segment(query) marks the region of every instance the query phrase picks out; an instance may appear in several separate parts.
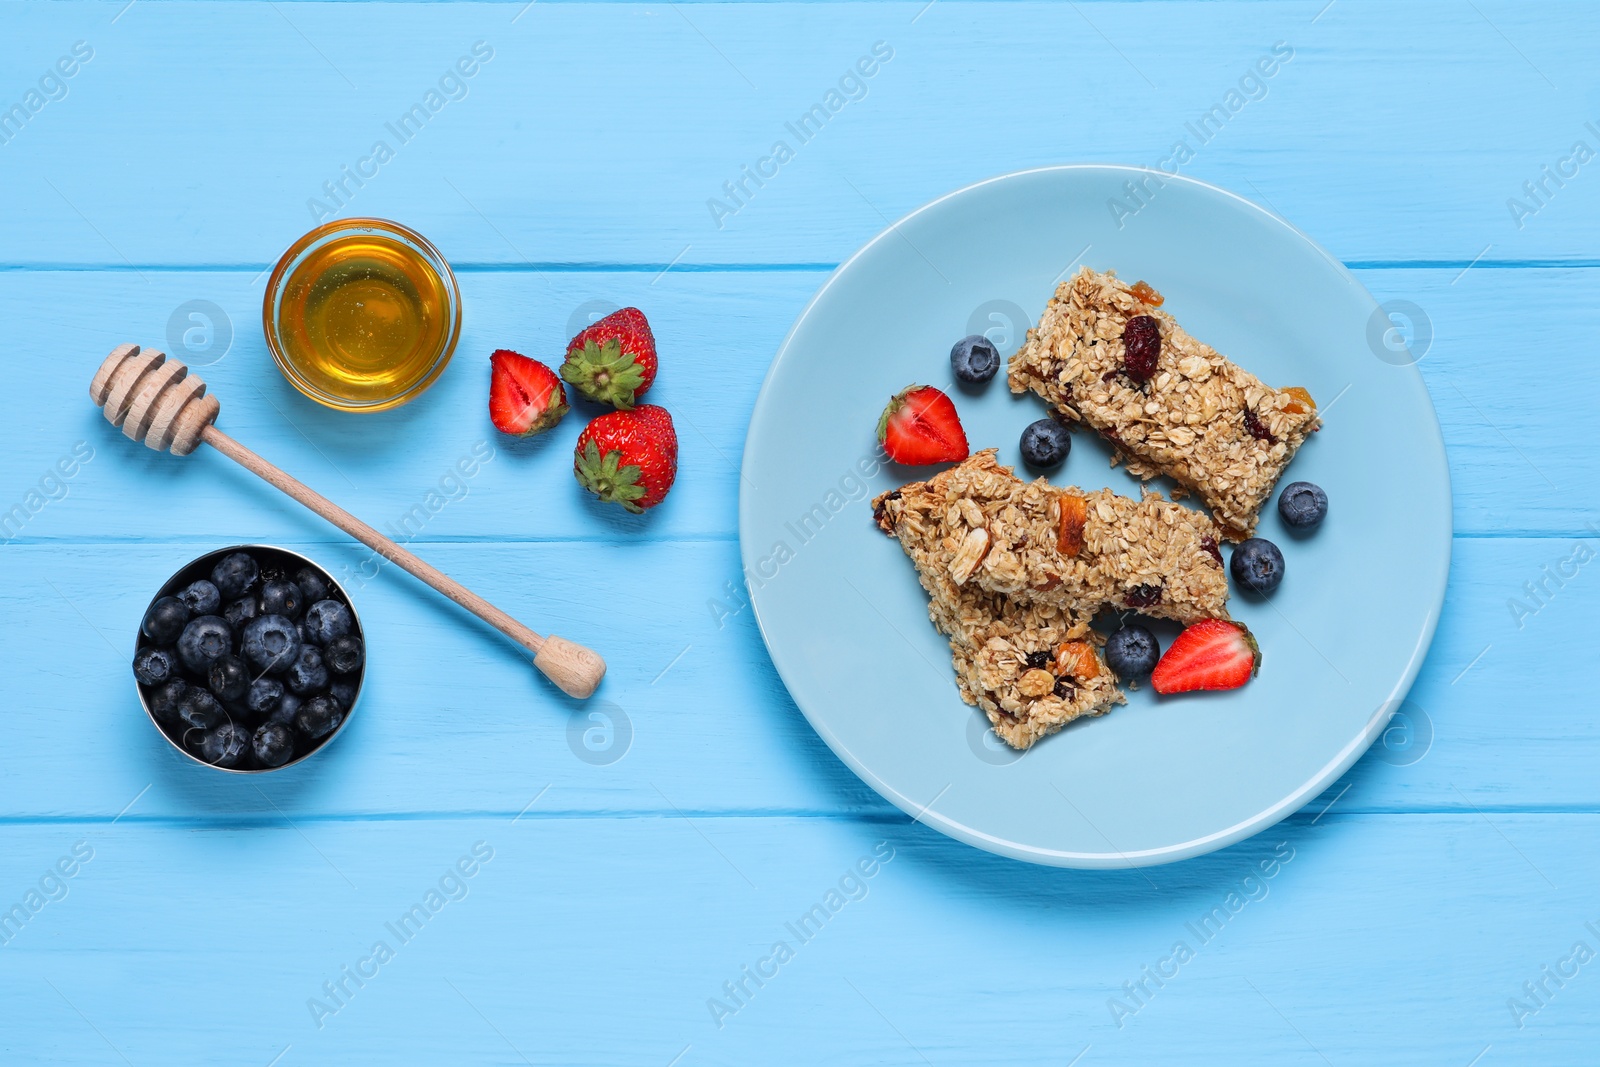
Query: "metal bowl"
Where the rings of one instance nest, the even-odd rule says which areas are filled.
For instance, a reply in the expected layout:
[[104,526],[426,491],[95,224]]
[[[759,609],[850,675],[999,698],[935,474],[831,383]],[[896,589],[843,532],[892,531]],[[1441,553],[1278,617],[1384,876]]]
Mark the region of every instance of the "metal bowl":
[[[276,569],[288,576],[303,567],[311,568],[323,577],[330,589],[350,610],[353,624],[352,633],[365,639],[363,628],[354,604],[345,588],[323,567],[302,554],[276,546],[253,544],[244,544],[220,548],[196,558],[172,575],[151,600],[140,617],[140,623],[156,601],[165,596],[174,596],[192,582],[202,578],[209,579],[214,565],[229,553],[244,551],[252,555],[263,570]],[[186,748],[179,737],[173,736],[155,715],[143,687],[135,679],[135,687],[140,703],[151,723],[170,745],[189,760],[213,770],[235,774],[256,774],[282,770],[300,763],[326,748],[349,725],[361,697],[367,665],[365,659],[355,677],[356,692],[340,725],[309,749],[280,766],[272,768],[227,768],[208,763]],[[136,652],[154,644],[140,630],[136,629]]]

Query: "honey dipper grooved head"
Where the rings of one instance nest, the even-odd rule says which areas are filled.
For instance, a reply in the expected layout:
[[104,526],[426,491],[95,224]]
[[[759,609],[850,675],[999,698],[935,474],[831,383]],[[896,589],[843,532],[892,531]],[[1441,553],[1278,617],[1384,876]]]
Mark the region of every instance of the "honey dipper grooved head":
[[215,421],[221,406],[215,397],[206,395],[205,383],[181,362],[154,350],[141,351],[138,345],[125,344],[113,349],[94,375],[90,385],[90,397],[112,425],[121,427],[126,436],[157,450],[186,456],[198,446],[204,429]]

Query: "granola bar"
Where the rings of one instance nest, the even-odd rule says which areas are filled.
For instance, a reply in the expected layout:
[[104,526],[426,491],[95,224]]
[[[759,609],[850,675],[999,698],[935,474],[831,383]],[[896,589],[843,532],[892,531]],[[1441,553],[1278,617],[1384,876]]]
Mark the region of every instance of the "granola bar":
[[[1084,268],[1060,287],[1010,363],[1008,379],[1012,392],[1034,391],[1064,417],[1085,423],[1112,442],[1129,471],[1144,480],[1163,473],[1197,494],[1213,514],[1228,540],[1239,541],[1253,534],[1259,510],[1300,445],[1320,424],[1315,402],[1303,388],[1276,390],[1186,333],[1169,314],[1158,310],[1163,298],[1141,282],[1129,288],[1111,272],[1101,273]],[[1129,334],[1129,323],[1145,316],[1155,324],[1137,323]],[[1136,342],[1131,359],[1125,337]]]
[[[971,584],[959,587],[942,568],[917,566],[918,576],[930,599],[929,615],[936,628],[948,638],[961,699],[983,711],[998,737],[1016,749],[1024,749],[1077,718],[1103,714],[1125,700],[1098,649],[1098,640],[1086,623],[1055,605],[1019,603]],[[915,513],[897,522],[899,540],[915,561],[941,551],[939,531]],[[890,515],[900,512],[899,491],[883,494],[874,501],[875,514]]]
[[1219,530],[1208,516],[1152,494],[1136,501],[1107,490],[1058,489],[1043,478],[1026,483],[996,461],[996,451],[988,448],[925,482],[903,485],[893,506],[882,509],[877,519],[886,532],[900,536],[919,569],[940,569],[957,587],[974,586],[1020,602],[1053,605],[1077,617],[1090,618],[1103,607],[1132,610],[1185,623],[1208,617],[1227,618],[1228,585],[1218,544]]

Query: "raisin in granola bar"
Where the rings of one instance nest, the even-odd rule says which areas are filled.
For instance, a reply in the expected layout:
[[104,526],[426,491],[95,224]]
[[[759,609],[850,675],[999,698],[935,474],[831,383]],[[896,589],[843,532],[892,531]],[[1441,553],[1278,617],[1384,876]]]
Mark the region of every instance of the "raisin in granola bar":
[[[918,565],[918,576],[930,599],[929,616],[938,630],[948,638],[959,691],[964,702],[981,708],[997,735],[1014,748],[1023,749],[1079,717],[1101,715],[1125,700],[1103,660],[1088,624],[1054,605],[1022,604],[972,585],[958,586],[941,567]],[[921,514],[901,515],[899,491],[891,491],[874,500],[874,514],[897,525],[900,542],[915,562],[943,552],[937,527],[923,523]]]
[[1218,544],[1219,530],[1208,516],[1152,494],[1136,501],[1107,490],[1058,489],[1043,478],[1026,483],[996,461],[994,449],[987,449],[926,481],[903,485],[893,507],[882,509],[877,519],[886,532],[899,536],[918,567],[940,569],[955,585],[1008,595],[1016,602],[1055,605],[1075,617],[1090,618],[1103,607],[1133,610],[1186,623],[1209,617],[1227,618],[1228,584]]
[[1158,310],[1163,298],[1142,282],[1126,287],[1112,272],[1100,273],[1084,268],[1060,287],[1010,363],[1008,379],[1012,392],[1034,391],[1064,417],[1086,423],[1114,444],[1130,472],[1145,480],[1164,473],[1197,495],[1213,514],[1228,540],[1239,541],[1253,534],[1259,510],[1300,445],[1320,424],[1314,401],[1303,388],[1276,390],[1186,333],[1169,314]]

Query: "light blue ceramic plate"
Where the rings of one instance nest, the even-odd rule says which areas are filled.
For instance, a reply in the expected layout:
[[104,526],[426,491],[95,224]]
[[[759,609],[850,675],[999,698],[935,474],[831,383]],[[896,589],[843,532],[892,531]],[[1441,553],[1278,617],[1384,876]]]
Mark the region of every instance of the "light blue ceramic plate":
[[[1074,867],[1144,866],[1200,855],[1253,835],[1303,806],[1362,755],[1408,690],[1429,646],[1445,591],[1452,532],[1447,464],[1431,400],[1404,344],[1405,310],[1380,306],[1340,263],[1279,217],[1230,193],[1199,182],[1104,165],[1033,170],[973,185],[927,205],[880,234],[837,270],[801,314],[773,363],[753,413],[744,457],[740,517],[742,558],[760,626],[775,664],[799,707],[823,739],[861,778],[902,809],[955,838],[1018,859]],[[912,381],[940,385],[954,398],[974,449],[998,445],[1002,462],[1019,464],[1019,432],[1046,410],[1034,396],[1011,396],[1001,375],[978,393],[952,388],[947,351],[963,335],[985,331],[1009,356],[1060,280],[1080,263],[1152,283],[1185,328],[1273,384],[1307,386],[1324,410],[1326,427],[1303,448],[1287,475],[1323,485],[1331,500],[1329,517],[1311,538],[1292,538],[1269,505],[1258,532],[1283,547],[1287,578],[1269,601],[1233,597],[1232,610],[1257,634],[1265,655],[1261,676],[1239,691],[1160,698],[1144,688],[1107,716],[1077,723],[1018,757],[992,738],[980,713],[959,700],[945,643],[928,622],[925,597],[899,545],[872,525],[869,497],[932,470],[875,466],[874,423],[889,396]],[[1137,494],[1138,481],[1108,465],[1109,450],[1091,434],[1080,434],[1055,482]]]

